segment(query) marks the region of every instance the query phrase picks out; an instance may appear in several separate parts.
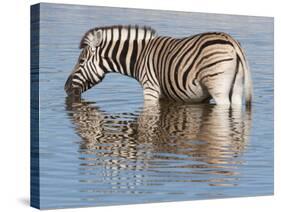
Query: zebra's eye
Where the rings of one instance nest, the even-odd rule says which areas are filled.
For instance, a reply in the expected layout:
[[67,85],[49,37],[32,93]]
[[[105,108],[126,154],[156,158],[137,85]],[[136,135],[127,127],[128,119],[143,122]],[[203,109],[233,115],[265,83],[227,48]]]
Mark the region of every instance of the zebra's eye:
[[84,58],[80,58],[79,63],[81,64],[85,63],[86,59]]

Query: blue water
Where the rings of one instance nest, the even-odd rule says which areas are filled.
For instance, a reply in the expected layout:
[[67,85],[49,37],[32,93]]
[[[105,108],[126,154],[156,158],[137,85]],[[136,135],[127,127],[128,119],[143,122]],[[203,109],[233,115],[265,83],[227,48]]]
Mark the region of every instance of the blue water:
[[[248,196],[273,195],[273,131],[273,107],[274,103],[273,86],[273,18],[223,15],[147,10],[48,4],[41,4],[40,13],[40,103],[40,200],[41,208],[57,208],[125,204],[152,202],[206,199]],[[163,103],[160,107],[144,108],[142,90],[137,81],[117,74],[108,75],[102,83],[83,94],[83,101],[79,104],[73,105],[69,104],[63,86],[79,55],[78,45],[83,34],[92,27],[116,24],[138,24],[152,26],[159,35],[182,37],[206,31],[221,31],[229,33],[241,43],[246,52],[253,76],[254,94],[253,110],[252,114],[237,109],[229,110],[210,105],[184,105]]]

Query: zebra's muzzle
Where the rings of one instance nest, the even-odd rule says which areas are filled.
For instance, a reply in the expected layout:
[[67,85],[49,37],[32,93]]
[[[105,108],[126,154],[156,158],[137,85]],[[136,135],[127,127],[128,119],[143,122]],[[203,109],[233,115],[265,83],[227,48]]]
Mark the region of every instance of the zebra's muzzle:
[[70,75],[67,80],[64,87],[65,91],[66,92],[68,96],[80,96],[81,94],[81,89],[77,87],[73,87],[73,83],[72,79],[73,79],[72,75]]
[[70,75],[67,80],[65,84],[64,89],[68,96],[70,96],[72,88],[72,76]]

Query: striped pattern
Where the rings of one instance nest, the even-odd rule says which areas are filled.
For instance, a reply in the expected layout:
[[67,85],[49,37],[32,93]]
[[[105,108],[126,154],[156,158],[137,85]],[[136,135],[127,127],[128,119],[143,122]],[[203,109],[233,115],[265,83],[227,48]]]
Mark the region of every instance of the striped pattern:
[[252,95],[251,76],[245,56],[240,44],[229,35],[224,33],[212,32],[199,34],[181,39],[169,37],[157,36],[154,30],[149,27],[129,26],[112,26],[91,29],[83,37],[80,44],[82,51],[77,64],[68,79],[65,88],[69,95],[74,89],[79,94],[87,90],[101,81],[106,73],[117,72],[137,79],[143,87],[145,100],[157,100],[162,98],[191,103],[199,103],[213,98],[217,104],[242,104],[243,90],[245,91],[246,103],[250,106]]
[[[75,132],[82,138],[81,147],[82,151],[89,153],[94,153],[102,157],[107,157],[104,164],[109,168],[113,166],[122,164],[124,168],[129,168],[126,166],[132,164],[132,159],[139,162],[132,165],[146,165],[146,163],[138,163],[141,161],[145,162],[151,158],[151,153],[160,152],[166,152],[176,154],[187,154],[186,156],[193,156],[209,164],[221,162],[233,162],[229,156],[231,154],[236,155],[242,153],[247,144],[251,126],[251,113],[239,109],[227,110],[223,110],[218,106],[199,105],[195,107],[191,105],[184,105],[167,102],[158,104],[151,107],[144,107],[141,113],[120,113],[116,115],[102,111],[94,104],[82,101],[81,103],[72,106],[71,102],[67,103],[69,112],[68,114],[75,128]],[[194,144],[193,140],[206,141],[206,142]],[[114,161],[119,158],[127,159],[120,161]],[[114,134],[110,129],[114,128]],[[135,168],[138,166],[132,166],[131,168]],[[221,129],[219,133],[217,129]],[[126,164],[128,159],[130,162]],[[88,161],[92,164],[93,161]]]

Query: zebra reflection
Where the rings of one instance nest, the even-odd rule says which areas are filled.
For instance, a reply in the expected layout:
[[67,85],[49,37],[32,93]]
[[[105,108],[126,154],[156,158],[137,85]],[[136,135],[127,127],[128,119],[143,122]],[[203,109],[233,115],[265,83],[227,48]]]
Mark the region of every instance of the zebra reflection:
[[[101,170],[102,181],[111,185],[112,192],[121,188],[126,188],[128,192],[137,192],[136,187],[149,185],[149,177],[153,176],[159,179],[159,185],[167,174],[170,181],[178,182],[179,178],[185,182],[206,182],[211,186],[235,185],[240,176],[237,167],[244,163],[241,158],[247,144],[251,126],[251,112],[234,108],[230,109],[216,105],[186,105],[162,102],[157,105],[143,107],[140,113],[119,113],[111,114],[104,111],[95,104],[83,101],[73,104],[67,100],[66,105],[77,133],[81,138],[80,153],[86,156],[81,159],[81,170],[88,172],[98,168]],[[199,178],[194,178],[195,174]]]

